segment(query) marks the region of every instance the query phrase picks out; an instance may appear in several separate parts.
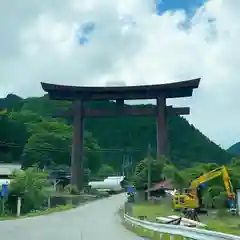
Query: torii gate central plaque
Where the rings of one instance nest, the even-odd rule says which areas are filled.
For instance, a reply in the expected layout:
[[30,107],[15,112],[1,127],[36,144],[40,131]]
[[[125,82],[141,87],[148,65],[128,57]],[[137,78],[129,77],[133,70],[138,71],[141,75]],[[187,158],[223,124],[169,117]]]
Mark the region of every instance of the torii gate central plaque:
[[[51,100],[67,100],[73,102],[73,109],[67,113],[73,116],[73,138],[72,145],[71,168],[71,184],[76,186],[81,190],[83,183],[83,133],[84,129],[83,124],[83,119],[86,117],[106,117],[122,115],[143,116],[156,116],[157,138],[157,155],[160,156],[162,155],[167,156],[169,151],[168,144],[166,117],[167,114],[173,114],[186,115],[190,113],[190,109],[188,107],[182,108],[174,108],[171,106],[166,106],[166,99],[170,98],[191,97],[194,89],[198,88],[200,82],[200,78],[191,80],[166,84],[154,85],[128,86],[120,87],[86,87],[68,86],[45,83],[41,83],[43,90],[47,92]],[[106,101],[109,100],[116,100],[116,108],[113,110],[89,109],[84,107],[83,103],[87,101]],[[123,100],[135,100],[138,99],[157,99],[157,105],[152,107],[144,108],[139,108],[132,106],[125,105]]]

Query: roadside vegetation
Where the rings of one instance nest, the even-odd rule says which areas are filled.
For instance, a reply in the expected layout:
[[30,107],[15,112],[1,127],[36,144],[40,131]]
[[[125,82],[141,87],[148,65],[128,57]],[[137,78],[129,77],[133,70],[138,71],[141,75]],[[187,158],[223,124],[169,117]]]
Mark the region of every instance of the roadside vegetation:
[[[223,182],[222,176],[221,176],[207,182],[202,190],[203,198],[205,204],[208,210],[208,215],[198,215],[201,222],[207,225],[206,229],[236,235],[240,235],[240,216],[234,216],[226,210],[228,209],[227,201],[228,197]],[[193,167],[186,168],[181,170],[177,169],[168,159],[163,158],[158,160],[151,159],[151,179],[153,184],[166,180],[178,189],[188,188],[189,182],[197,178],[203,174],[221,166],[215,163],[203,164],[197,164]],[[181,213],[173,210],[172,202],[170,197],[168,201],[162,199],[155,203],[146,201],[141,201],[133,203],[132,213],[133,217],[142,219],[143,218],[150,221],[156,221],[156,217],[166,217],[170,215],[176,215],[181,216]],[[148,165],[147,163],[148,159],[145,159],[136,166],[135,172],[132,180],[137,192],[143,192],[146,190],[148,175]],[[226,166],[229,172],[234,189],[240,188],[239,176],[240,168],[240,159],[234,157],[231,162]],[[145,236],[151,239],[160,239],[155,234],[138,227],[137,228],[127,224],[126,228],[129,228],[140,236]]]
[[68,185],[65,188],[63,192],[56,192],[51,186],[48,179],[48,174],[42,170],[36,167],[32,167],[22,171],[16,171],[12,174],[10,183],[8,186],[8,195],[1,199],[0,210],[0,220],[6,220],[13,219],[17,217],[17,200],[20,196],[21,200],[21,213],[20,217],[30,217],[49,214],[51,213],[63,211],[71,209],[79,205],[97,199],[95,198],[106,197],[107,195],[100,194],[96,191],[90,194],[80,194],[76,187]]
[[[65,205],[61,205],[43,210],[36,211],[30,212],[20,216],[22,218],[29,217],[33,217],[37,216],[46,215],[53,213],[60,212],[72,209],[72,208],[76,207],[76,206],[69,204]],[[17,217],[13,215],[9,215],[5,214],[5,215],[0,216],[0,221],[3,220],[13,220],[17,218]]]
[[[240,235],[240,217],[231,215],[231,214],[221,209],[222,210],[215,210],[209,211],[209,212],[208,216],[204,215],[199,215],[199,218],[201,222],[206,224],[208,226],[204,229],[210,230],[217,231],[230,234],[239,235]],[[162,203],[157,204],[146,202],[147,203],[136,204],[133,208],[133,217],[139,218],[144,217],[146,217],[146,220],[152,221],[156,221],[156,217],[166,217],[170,215],[175,215],[184,216],[181,213],[173,211],[170,204],[160,204]]]
[[51,192],[49,192],[49,182],[47,178],[49,176],[40,169],[32,167],[34,168],[29,168],[24,171],[15,171],[12,175],[12,180],[8,187],[8,195],[3,198],[1,204],[1,213],[0,220],[5,220],[12,219],[16,218],[17,212],[17,200],[19,196],[21,199],[21,217],[25,217],[36,216],[70,209],[74,206],[70,204],[55,206],[52,208],[48,206],[48,200],[51,196]]

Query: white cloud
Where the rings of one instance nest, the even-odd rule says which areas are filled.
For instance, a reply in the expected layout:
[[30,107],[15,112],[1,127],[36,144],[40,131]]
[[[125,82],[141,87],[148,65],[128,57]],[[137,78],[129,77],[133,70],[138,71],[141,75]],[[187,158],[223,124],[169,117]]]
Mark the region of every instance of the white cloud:
[[[117,85],[122,82],[127,85],[152,84],[176,81],[202,76],[203,78],[199,88],[191,100],[173,101],[177,105],[190,105],[193,113],[187,119],[217,143],[228,146],[240,139],[240,109],[238,102],[240,83],[237,70],[240,65],[240,49],[237,44],[240,37],[240,0],[212,0],[207,2],[204,7],[198,10],[192,20],[191,27],[185,30],[182,26],[186,19],[185,13],[180,11],[174,12],[167,12],[160,16],[155,16],[153,1],[141,0],[52,0],[32,1],[26,0],[18,1],[10,0],[6,1],[0,0],[0,29],[1,33],[0,44],[0,96],[12,92],[24,96],[42,95],[40,82],[45,81],[62,84],[83,85],[103,85],[109,83]],[[89,45],[80,46],[77,38],[76,25],[86,23],[86,21],[96,22],[96,28],[90,35]],[[136,21],[136,25],[123,32],[120,19],[121,15],[131,16]]]

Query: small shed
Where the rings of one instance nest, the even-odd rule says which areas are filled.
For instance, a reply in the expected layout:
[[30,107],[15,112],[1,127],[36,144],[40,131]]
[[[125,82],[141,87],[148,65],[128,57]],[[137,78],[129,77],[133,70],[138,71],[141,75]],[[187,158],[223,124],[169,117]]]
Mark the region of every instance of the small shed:
[[150,191],[151,192],[156,191],[161,189],[168,190],[173,190],[174,188],[172,184],[166,180],[163,181],[155,184],[151,187],[152,188],[146,190],[146,192]]

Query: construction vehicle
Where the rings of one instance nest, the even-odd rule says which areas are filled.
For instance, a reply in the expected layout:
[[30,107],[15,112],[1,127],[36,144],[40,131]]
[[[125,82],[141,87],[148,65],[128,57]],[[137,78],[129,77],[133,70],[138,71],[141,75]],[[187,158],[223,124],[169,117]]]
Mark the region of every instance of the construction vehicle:
[[231,183],[227,168],[223,166],[216,169],[206,173],[191,182],[189,189],[184,189],[183,193],[176,193],[173,197],[173,207],[175,210],[194,209],[198,212],[200,212],[204,211],[204,205],[202,201],[202,185],[211,180],[217,177],[222,175],[223,179],[223,180],[230,205],[230,209],[235,209],[236,196],[234,192],[233,187]]

